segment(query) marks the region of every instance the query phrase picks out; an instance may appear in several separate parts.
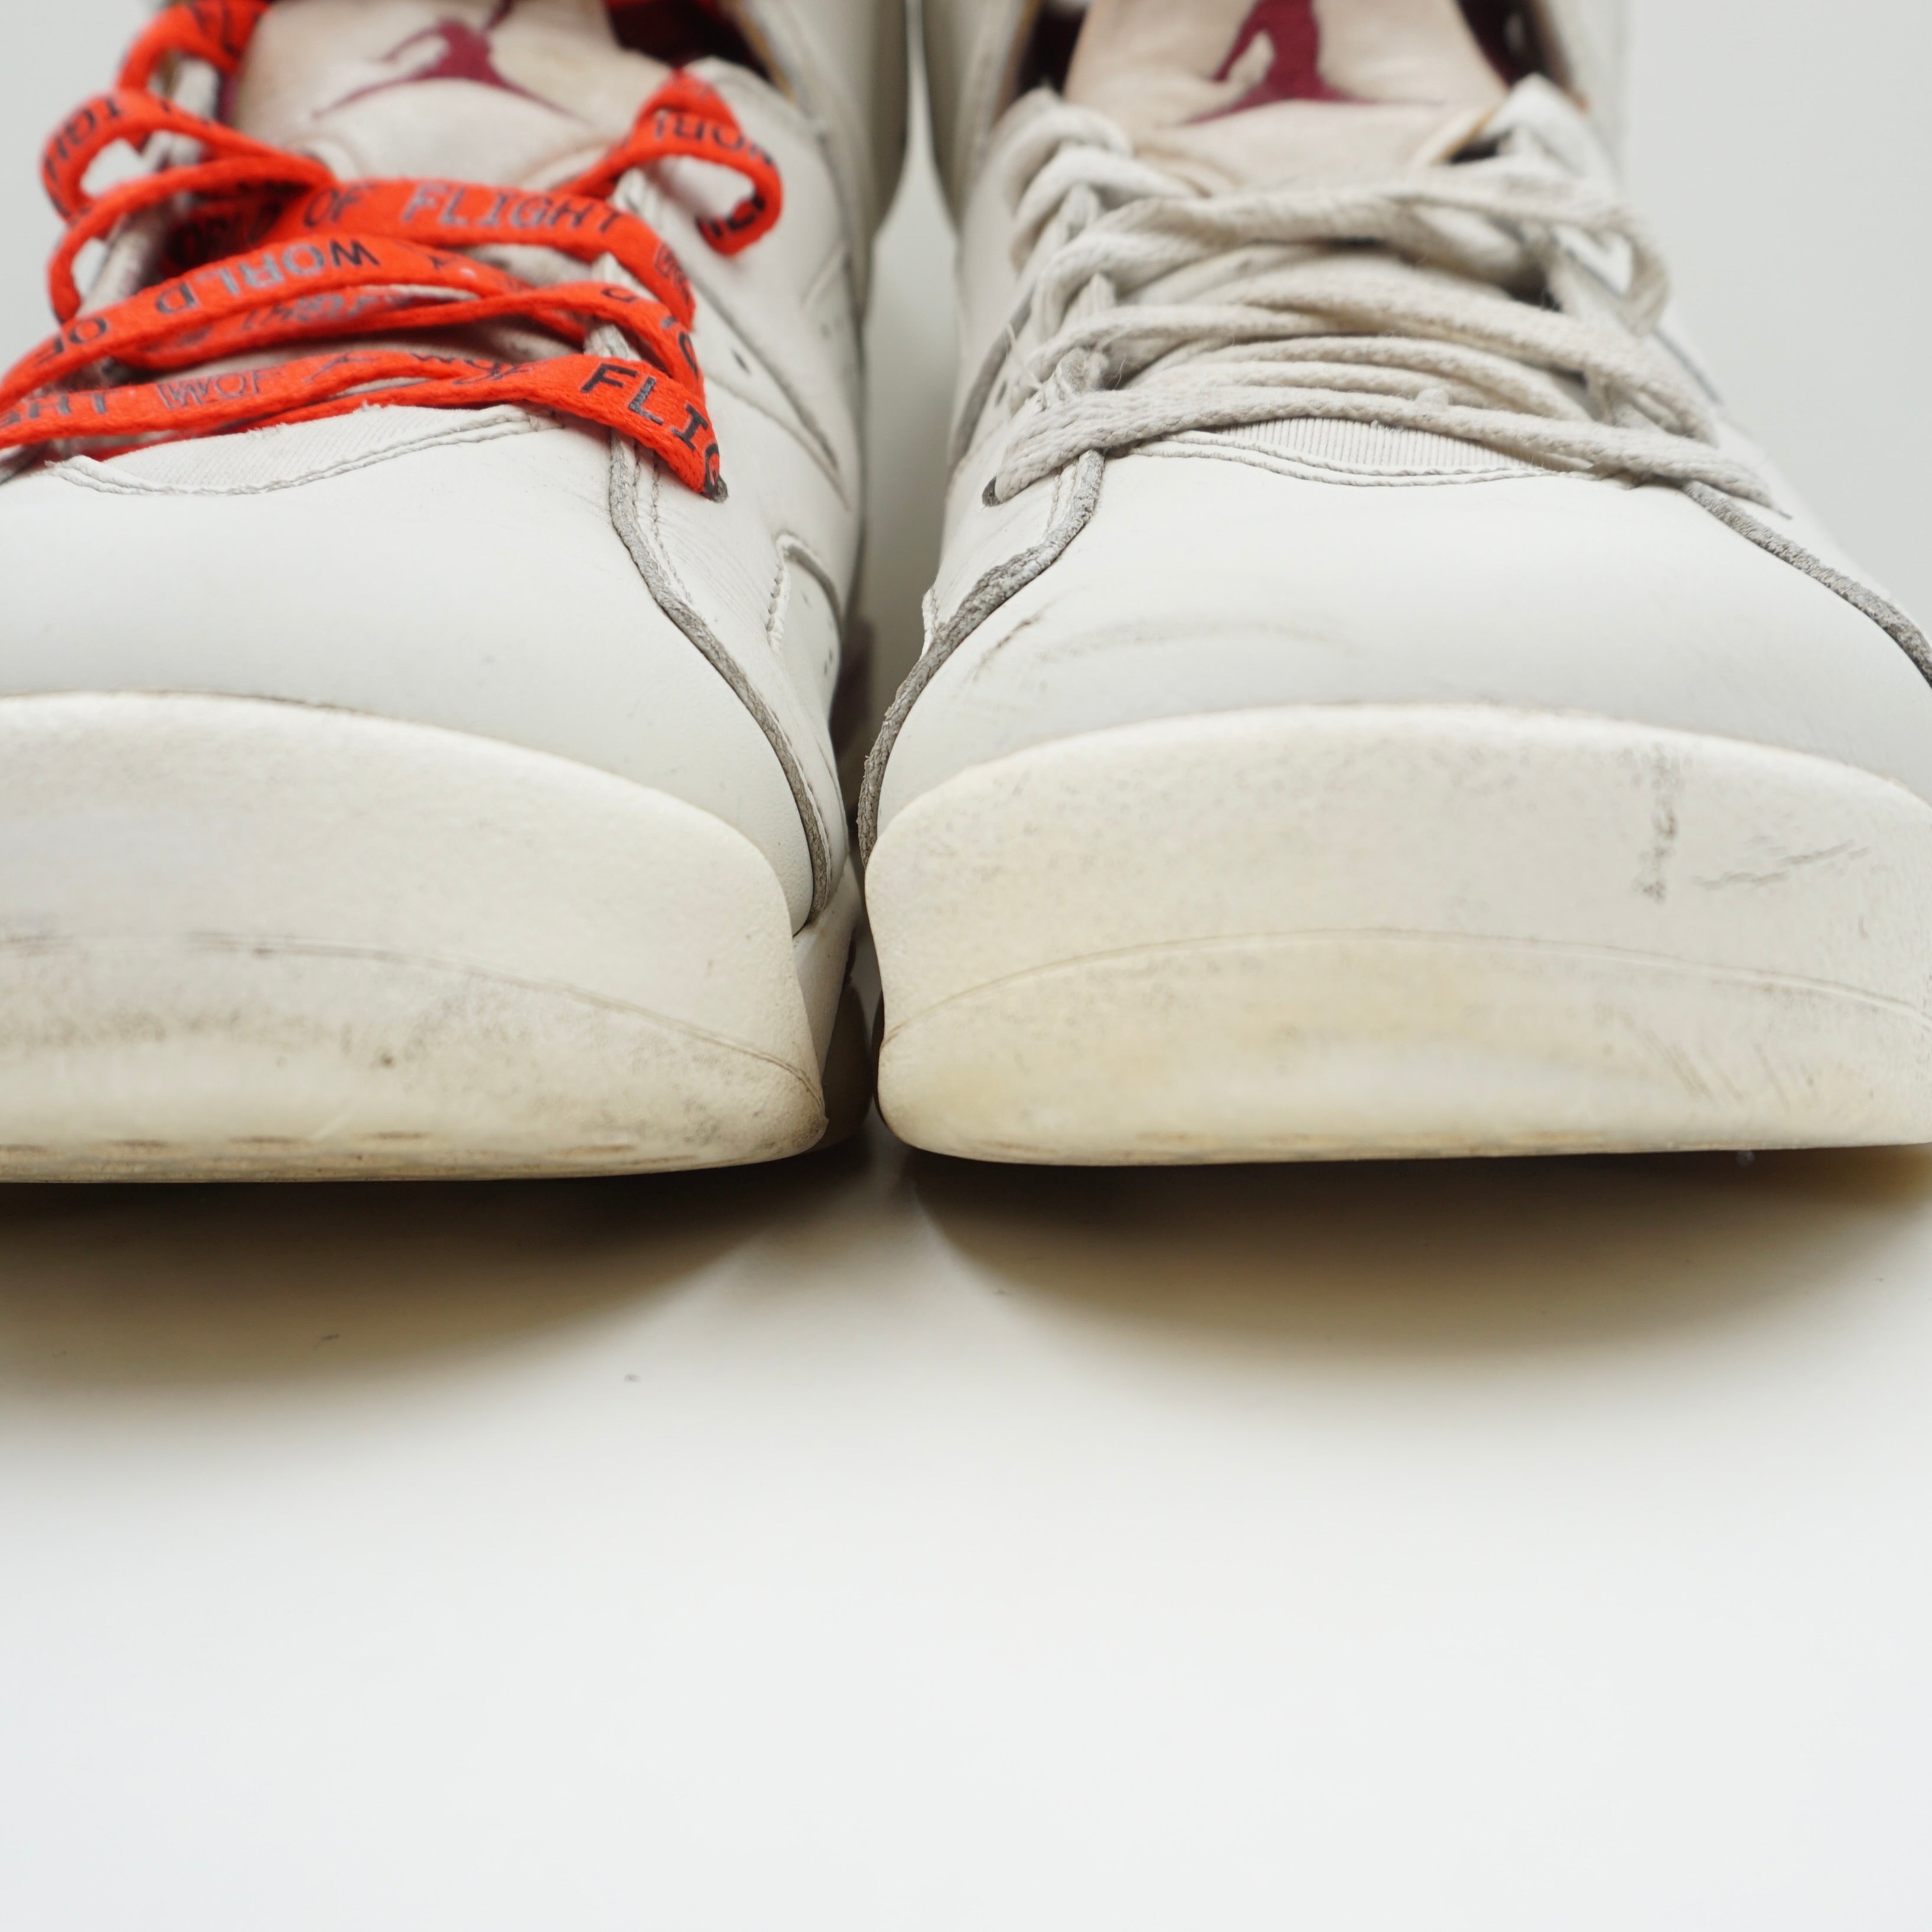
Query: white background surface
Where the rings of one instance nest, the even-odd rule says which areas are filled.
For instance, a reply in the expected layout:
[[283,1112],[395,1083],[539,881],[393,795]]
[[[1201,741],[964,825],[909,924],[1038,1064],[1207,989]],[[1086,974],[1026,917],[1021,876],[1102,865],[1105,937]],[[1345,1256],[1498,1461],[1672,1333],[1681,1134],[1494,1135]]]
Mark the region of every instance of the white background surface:
[[[0,1923],[13,1932],[744,1932],[1310,1928],[1315,1932],[1923,1932],[1932,1912],[1932,1157],[1913,1154],[1134,1175],[1010,1173],[908,1156],[878,1132],[863,1148],[746,1174],[519,1188],[0,1192]],[[1641,8],[1633,176],[1678,260],[1694,327],[1788,468],[1902,594],[1932,609],[1925,466],[1928,25],[1904,5],[1655,0]],[[892,223],[875,322],[879,506],[868,590],[898,662],[929,559],[947,364],[944,236],[920,174]],[[40,134],[105,74],[133,5],[0,0],[10,50],[0,71],[0,323],[22,345],[41,328],[28,280],[52,230],[29,200]]]

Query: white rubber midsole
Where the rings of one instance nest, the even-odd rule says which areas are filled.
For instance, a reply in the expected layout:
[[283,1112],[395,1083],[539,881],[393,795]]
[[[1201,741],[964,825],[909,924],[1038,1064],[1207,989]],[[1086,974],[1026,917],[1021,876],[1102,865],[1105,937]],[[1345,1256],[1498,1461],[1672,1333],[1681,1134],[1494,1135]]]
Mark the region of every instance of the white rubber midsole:
[[1128,1162],[1883,1142],[1932,1138],[1932,808],[1889,781],[1799,753],[1592,718],[1468,706],[1303,706],[1162,721],[1066,739],[969,770],[916,800],[886,828],[867,874],[886,1004],[880,1100],[895,1130],[922,1147],[997,1160]]
[[0,1172],[14,1176],[582,1172],[720,1164],[774,1157],[812,1146],[826,1126],[820,1080],[859,907],[850,877],[827,914],[795,938],[779,880],[761,853],[732,826],[674,798],[561,759],[452,732],[310,706],[197,696],[91,694],[0,700]]

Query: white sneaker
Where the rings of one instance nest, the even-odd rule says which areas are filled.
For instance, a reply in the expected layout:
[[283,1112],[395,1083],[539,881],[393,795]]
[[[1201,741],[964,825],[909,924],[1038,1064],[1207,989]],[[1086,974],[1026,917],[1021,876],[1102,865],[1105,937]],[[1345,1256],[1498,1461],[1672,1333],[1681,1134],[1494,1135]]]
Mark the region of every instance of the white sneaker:
[[[948,529],[924,656],[892,709],[870,769],[861,822],[886,1006],[880,1096],[895,1130],[922,1147],[995,1160],[1118,1162],[1875,1142],[1932,1138],[1932,664],[1920,633],[1840,555],[1717,407],[1665,317],[1663,271],[1612,191],[1603,146],[1570,96],[1503,70],[1538,51],[1509,8],[1482,7],[1491,55],[1451,0],[1094,0],[1066,82],[1003,106],[998,82],[1024,63],[993,10],[944,0],[928,8],[943,157],[963,208],[964,369]],[[1547,68],[1604,88],[1604,11],[1563,7],[1572,34],[1540,51]]]
[[[116,90],[65,123],[50,152],[48,182],[74,220],[69,243],[110,238],[88,299],[6,385],[0,439],[19,467],[0,490],[0,1172],[11,1177],[586,1173],[754,1161],[808,1148],[827,1132],[827,1059],[850,1090],[865,1054],[844,985],[860,900],[830,733],[860,512],[858,325],[868,243],[898,158],[903,79],[890,0],[746,0],[721,12],[662,0],[608,15],[598,0],[198,0],[158,16]],[[121,135],[145,141],[148,172],[90,205],[80,184],[94,154]]]

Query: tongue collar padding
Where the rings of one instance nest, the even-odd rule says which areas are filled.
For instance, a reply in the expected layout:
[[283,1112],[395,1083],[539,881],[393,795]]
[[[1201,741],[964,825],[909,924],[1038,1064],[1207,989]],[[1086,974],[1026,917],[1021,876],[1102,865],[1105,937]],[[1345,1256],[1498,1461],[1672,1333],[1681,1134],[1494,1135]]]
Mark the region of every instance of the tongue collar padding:
[[1068,100],[1100,110],[1121,123],[1145,154],[1213,187],[1359,176],[1440,158],[1455,148],[1504,98],[1505,90],[1454,0],[1094,0],[1067,78]]
[[666,80],[668,69],[618,44],[603,0],[278,0],[263,19],[236,81],[232,119],[243,130],[275,145],[318,155],[342,176],[442,174],[484,182],[547,186],[584,167],[628,130],[641,102]]

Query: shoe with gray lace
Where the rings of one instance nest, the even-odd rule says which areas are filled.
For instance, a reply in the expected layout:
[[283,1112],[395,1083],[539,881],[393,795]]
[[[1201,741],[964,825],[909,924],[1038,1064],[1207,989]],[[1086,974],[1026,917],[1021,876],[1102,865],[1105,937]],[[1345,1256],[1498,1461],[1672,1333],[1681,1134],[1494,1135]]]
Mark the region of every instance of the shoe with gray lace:
[[868,770],[860,824],[886,1000],[880,1096],[895,1130],[921,1147],[992,1160],[1126,1162],[1890,1142],[1932,1137],[1932,656],[1918,630],[1834,547],[1722,409],[1673,327],[1663,265],[1618,194],[1604,135],[1614,110],[1612,13],[1429,0],[1096,0],[1086,16],[934,0],[927,26],[941,161],[962,217],[965,364],[946,538],[922,659],[891,709]]

